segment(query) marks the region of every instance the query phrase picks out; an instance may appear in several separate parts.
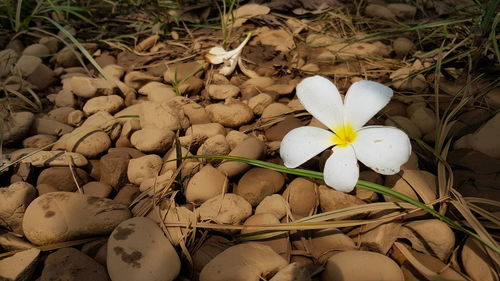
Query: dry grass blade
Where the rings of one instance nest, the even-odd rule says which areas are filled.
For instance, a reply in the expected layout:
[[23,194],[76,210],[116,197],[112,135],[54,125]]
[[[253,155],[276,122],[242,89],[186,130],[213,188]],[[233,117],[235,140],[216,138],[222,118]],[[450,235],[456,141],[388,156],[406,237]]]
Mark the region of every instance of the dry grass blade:
[[[466,203],[463,199],[460,193],[453,189],[452,188],[452,193],[458,200],[452,200],[451,203],[461,214],[469,224],[474,230],[480,238],[494,246],[498,248],[498,243],[493,238],[487,231],[484,227],[471,212]],[[497,265],[500,265],[500,258],[497,253],[495,253],[491,248],[486,248],[488,253],[490,257],[496,261]]]
[[[70,247],[83,244],[103,238],[104,237],[91,237],[93,238],[89,238],[78,240],[74,240],[65,242],[57,243],[41,246],[33,247],[38,249],[41,251],[50,251],[67,247]],[[0,259],[6,257],[10,256],[23,251],[26,250],[26,249],[22,250],[19,250],[11,251],[3,253],[0,253]]]
[[[395,242],[394,245],[400,252],[400,253],[404,255],[407,261],[421,274],[428,280],[433,281],[453,281],[456,279],[450,279],[440,276],[440,272],[436,272],[426,266],[417,259],[403,244],[399,242]],[[461,275],[464,279],[472,281],[473,280],[462,274]]]

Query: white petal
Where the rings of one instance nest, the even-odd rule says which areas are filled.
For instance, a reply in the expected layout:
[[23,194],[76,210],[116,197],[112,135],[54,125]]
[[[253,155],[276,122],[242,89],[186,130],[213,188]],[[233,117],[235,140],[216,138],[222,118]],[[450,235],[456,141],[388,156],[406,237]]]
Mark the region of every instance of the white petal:
[[332,129],[343,125],[343,106],[342,99],[335,85],[326,78],[319,76],[313,76],[303,80],[297,85],[296,90],[297,95],[300,101],[307,111],[313,115],[317,119],[329,128]]
[[211,48],[207,54],[206,53],[205,57],[210,63],[214,64],[218,64],[222,63],[227,60],[232,59],[234,60],[234,63],[236,63],[243,48],[247,43],[251,36],[251,34],[248,34],[244,41],[236,48],[232,50],[228,51],[224,50],[223,48],[218,46]]
[[333,145],[332,141],[334,134],[331,132],[320,128],[309,126],[305,126],[294,129],[287,133],[283,139],[280,146],[280,154],[285,166],[291,168],[297,167],[329,147]]
[[344,104],[345,116],[345,121],[351,123],[354,129],[358,130],[389,102],[393,94],[392,89],[382,84],[371,81],[358,81],[351,85],[346,95]]
[[324,180],[327,185],[339,191],[348,192],[352,191],[356,185],[359,177],[359,168],[353,148],[349,146],[344,147],[336,146],[332,149],[333,153],[326,161],[324,169]]
[[358,131],[358,135],[353,145],[358,160],[380,174],[389,175],[399,172],[400,166],[408,161],[411,151],[411,145],[408,136],[402,131],[394,127],[382,126],[367,126]]

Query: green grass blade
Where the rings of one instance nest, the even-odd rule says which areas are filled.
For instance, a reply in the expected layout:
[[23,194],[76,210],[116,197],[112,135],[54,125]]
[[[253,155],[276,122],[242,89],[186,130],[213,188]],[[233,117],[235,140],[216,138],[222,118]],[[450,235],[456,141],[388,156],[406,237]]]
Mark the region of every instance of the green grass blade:
[[[500,251],[499,247],[483,239],[479,235],[464,227],[457,222],[443,215],[419,201],[399,192],[395,191],[390,188],[363,180],[358,180],[357,187],[384,195],[387,195],[411,204],[429,213],[438,219],[446,223],[451,227],[457,230],[465,233],[473,237],[489,248],[490,248],[500,255]],[[259,160],[233,156],[217,155],[196,155],[185,157],[186,158],[200,158],[217,159],[229,161],[235,161],[259,167],[271,169],[280,172],[318,179],[323,179],[323,173],[309,170],[288,168],[284,166]]]

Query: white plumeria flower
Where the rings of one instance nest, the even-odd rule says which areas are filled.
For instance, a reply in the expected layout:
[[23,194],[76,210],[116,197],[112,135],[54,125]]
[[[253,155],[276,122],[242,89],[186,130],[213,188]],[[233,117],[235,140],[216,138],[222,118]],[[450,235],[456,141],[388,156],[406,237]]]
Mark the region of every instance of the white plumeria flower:
[[411,151],[411,146],[408,136],[402,131],[394,127],[380,126],[362,126],[389,102],[394,92],[390,88],[379,83],[370,81],[362,81],[356,82],[349,88],[344,101],[333,83],[321,76],[314,76],[305,79],[297,85],[296,92],[300,101],[307,111],[331,130],[331,131],[316,127],[306,126],[294,129],[287,134],[281,142],[280,153],[285,165],[291,169],[299,166],[324,150],[333,146],[333,154],[327,159],[324,169],[324,180],[327,185],[341,191],[348,192],[353,190],[359,177],[359,171],[358,160],[380,174],[389,175],[399,172],[400,166],[408,161]]
[[222,47],[212,47],[209,51],[205,56],[207,61],[213,64],[219,64],[224,63],[223,67],[219,69],[219,73],[225,76],[230,75],[235,69],[239,59],[244,46],[245,46],[251,37],[251,33],[248,33],[246,38],[238,47],[233,50],[229,51],[224,50]]

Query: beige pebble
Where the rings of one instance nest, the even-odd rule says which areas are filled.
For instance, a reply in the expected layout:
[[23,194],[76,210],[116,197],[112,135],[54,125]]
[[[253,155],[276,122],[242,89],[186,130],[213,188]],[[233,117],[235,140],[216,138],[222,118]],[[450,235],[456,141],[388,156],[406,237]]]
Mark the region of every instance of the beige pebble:
[[221,103],[211,104],[206,106],[206,110],[212,122],[218,123],[226,127],[234,128],[238,128],[242,125],[249,123],[253,118],[253,113],[252,109],[245,104],[239,101],[231,101],[223,104]]
[[36,167],[46,167],[53,166],[51,167],[62,166],[71,166],[82,167],[87,165],[88,163],[87,159],[82,154],[73,152],[57,151],[39,151],[24,159],[20,161],[24,163],[29,163]]
[[131,135],[130,140],[131,144],[136,148],[142,152],[147,153],[165,153],[171,147],[174,140],[175,135],[172,131],[165,129],[147,128],[136,131]]
[[87,101],[83,107],[83,111],[84,111],[86,115],[91,115],[99,111],[104,111],[108,112],[112,114],[116,112],[120,109],[124,103],[124,99],[117,95],[111,95],[107,96],[101,96],[92,98]]
[[296,219],[312,215],[313,211],[318,205],[318,196],[317,185],[311,181],[300,177],[295,179],[289,183],[287,189],[284,191],[283,196],[287,201],[289,203],[290,209],[295,219]]
[[155,177],[160,170],[163,162],[161,158],[155,154],[151,154],[130,160],[127,171],[127,175],[131,183],[137,184],[139,185],[146,179]]
[[284,177],[281,173],[265,168],[256,167],[247,171],[240,179],[237,186],[234,188],[233,192],[241,196],[247,200],[252,206],[256,206],[267,196],[271,195],[280,191],[284,183]]
[[141,217],[135,217],[120,223],[113,231],[109,237],[107,249],[107,270],[112,280],[129,281],[134,281],[138,280],[147,281],[171,281],[175,279],[179,273],[181,268],[181,263],[179,257],[171,243],[165,236],[160,227],[149,218]]
[[109,234],[120,222],[129,218],[131,214],[126,205],[114,203],[108,199],[86,196],[78,193],[66,192],[52,192],[40,196],[31,203],[26,210],[23,221],[23,227],[25,236],[33,243],[40,245],[67,241],[84,237]]
[[256,208],[255,210],[255,214],[268,213],[272,214],[279,220],[283,218],[287,213],[289,209],[289,206],[285,199],[279,194],[272,194],[274,195],[267,196],[262,200]]
[[251,281],[258,281],[264,276],[271,276],[287,265],[286,260],[273,251],[270,247],[254,243],[247,243],[230,247],[211,260],[203,269],[200,274],[200,281],[224,281],[228,280]]
[[199,216],[200,220],[207,221],[207,220],[222,224],[239,224],[252,214],[252,207],[244,198],[238,195],[230,193],[227,193],[222,195],[218,195],[204,202],[201,206],[196,209],[196,212]]
[[[345,251],[332,256],[328,259],[325,270],[321,275],[321,281],[342,280],[353,280],[376,281],[388,281],[405,280],[402,272],[398,265],[391,259],[384,255],[372,252],[364,251]],[[359,269],[359,264],[363,265],[362,270]]]
[[220,171],[209,164],[206,165],[190,179],[185,190],[186,201],[196,204],[201,204],[209,199],[226,192],[228,187],[229,182],[226,176]]
[[[244,157],[252,159],[258,159],[262,157],[264,153],[265,146],[263,142],[258,139],[254,137],[248,137],[235,147],[229,154],[229,156],[233,156]],[[230,177],[238,175],[244,172],[250,168],[248,164],[232,161],[225,161],[217,168]]]
[[0,200],[3,204],[0,204],[0,225],[18,234],[23,234],[22,222],[27,206],[36,198],[36,190],[32,185],[26,182],[16,182],[5,188],[0,188]]

